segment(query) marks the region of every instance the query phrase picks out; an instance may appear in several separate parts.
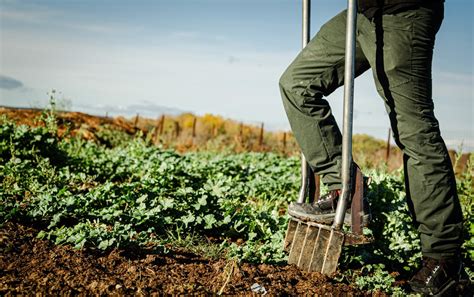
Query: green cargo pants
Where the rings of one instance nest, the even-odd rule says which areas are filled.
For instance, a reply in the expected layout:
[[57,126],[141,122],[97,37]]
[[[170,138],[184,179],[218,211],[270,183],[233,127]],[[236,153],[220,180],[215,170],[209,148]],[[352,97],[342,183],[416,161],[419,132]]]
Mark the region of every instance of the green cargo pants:
[[[433,9],[422,7],[392,14],[377,15],[372,20],[359,13],[357,19],[355,69],[356,77],[371,67],[378,92],[383,99],[390,119],[395,141],[403,152],[407,198],[421,237],[423,255],[435,258],[443,258],[458,255],[461,242],[462,214],[456,191],[455,178],[446,147],[440,134],[439,125],[434,113],[431,80],[431,66],[435,36],[442,22],[444,5],[440,4]],[[328,103],[324,98],[344,83],[344,67],[346,12],[344,11],[326,23],[286,70],[280,80],[280,89],[284,105],[292,130],[308,163],[321,177],[323,182],[331,189],[341,188],[341,163],[342,137]]]

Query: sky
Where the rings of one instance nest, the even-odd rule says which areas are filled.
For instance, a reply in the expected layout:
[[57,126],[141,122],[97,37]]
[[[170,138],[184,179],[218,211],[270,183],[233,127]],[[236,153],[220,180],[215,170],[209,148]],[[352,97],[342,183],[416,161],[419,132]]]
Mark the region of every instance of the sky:
[[[50,90],[61,92],[56,95],[66,108],[100,114],[138,113],[156,117],[165,109],[169,112],[192,112],[198,114],[212,113],[253,124],[264,122],[267,128],[289,130],[289,125],[282,105],[278,87],[279,77],[301,49],[301,0],[129,0],[0,0],[0,105],[24,107],[45,107]],[[433,98],[443,137],[450,148],[474,151],[474,98],[473,7],[473,0],[446,0],[444,23],[437,35],[433,64]],[[383,139],[387,138],[389,121],[382,101],[376,92],[371,72],[369,70],[355,81],[354,133],[364,133]],[[348,2],[340,0],[312,0],[311,35],[313,36],[326,21],[345,8]],[[328,97],[335,116],[341,124],[343,91],[342,87]]]

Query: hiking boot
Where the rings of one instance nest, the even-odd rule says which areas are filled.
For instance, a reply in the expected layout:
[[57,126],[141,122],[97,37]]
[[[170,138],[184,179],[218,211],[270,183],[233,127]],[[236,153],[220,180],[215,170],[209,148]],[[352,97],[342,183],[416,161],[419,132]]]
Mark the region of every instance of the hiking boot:
[[414,292],[423,294],[423,296],[470,296],[465,294],[469,294],[470,281],[468,276],[464,269],[464,266],[460,259],[456,258],[452,259],[443,259],[439,260],[428,257],[423,257],[423,261],[422,268],[413,276],[409,282],[409,284]]
[[[288,214],[293,217],[297,218],[304,221],[313,221],[324,224],[330,224],[333,220],[335,215],[335,211],[337,206],[337,202],[341,192],[341,190],[332,190],[327,194],[323,196],[317,201],[313,203],[300,203],[294,202],[289,204],[288,210]],[[350,220],[350,214],[349,217]]]
[[[288,210],[289,215],[304,221],[311,221],[323,224],[331,224],[334,219],[338,200],[341,194],[341,190],[332,190],[313,203],[298,203],[294,202],[289,205]],[[366,227],[371,219],[369,205],[365,194],[364,197],[364,211],[361,215],[362,217],[362,227]],[[350,200],[346,212],[344,222],[347,225],[351,225],[351,206]]]

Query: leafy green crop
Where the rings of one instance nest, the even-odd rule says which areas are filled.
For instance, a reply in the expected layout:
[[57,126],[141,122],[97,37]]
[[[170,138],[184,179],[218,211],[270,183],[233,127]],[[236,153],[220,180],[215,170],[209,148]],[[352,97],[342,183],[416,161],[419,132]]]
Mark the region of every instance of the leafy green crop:
[[[104,250],[117,247],[123,248],[153,244],[158,250],[173,237],[182,238],[208,237],[219,244],[218,250],[224,249],[229,257],[234,257],[244,261],[282,263],[287,261],[282,246],[287,223],[286,207],[297,195],[299,184],[299,159],[295,157],[288,158],[270,153],[252,153],[232,154],[205,152],[181,154],[154,146],[140,137],[131,139],[103,131],[102,141],[93,142],[74,137],[58,138],[51,118],[45,127],[32,128],[16,125],[4,118],[0,118],[0,223],[11,221],[36,223],[42,231],[37,236],[52,240],[59,244],[70,244],[78,248],[86,247]],[[401,172],[391,175],[375,171],[365,172],[372,177],[369,194],[376,228],[368,230],[377,240],[369,246],[345,248],[340,268],[348,272],[347,277],[364,289],[388,289],[396,279],[387,271],[401,271],[412,272],[417,266],[421,256],[418,235],[412,224],[405,198]],[[467,226],[463,251],[466,261],[471,264],[474,257],[474,241],[472,169],[457,182]],[[353,273],[351,269],[358,269],[359,273]]]
[[140,137],[112,148],[75,138],[59,139],[47,128],[30,128],[3,121],[1,128],[0,172],[2,205],[0,212],[3,221],[13,219],[26,219],[47,226],[41,235],[53,239],[58,243],[72,243],[78,247],[87,246],[103,249],[121,246],[146,244],[150,239],[166,236],[166,231],[178,228],[184,232],[192,232],[207,236],[258,241],[266,240],[285,228],[286,218],[278,215],[280,211],[293,196],[298,183],[296,173],[299,161],[295,158],[285,159],[273,154],[256,153],[237,155],[217,155],[210,153],[192,153],[184,155],[150,146]]

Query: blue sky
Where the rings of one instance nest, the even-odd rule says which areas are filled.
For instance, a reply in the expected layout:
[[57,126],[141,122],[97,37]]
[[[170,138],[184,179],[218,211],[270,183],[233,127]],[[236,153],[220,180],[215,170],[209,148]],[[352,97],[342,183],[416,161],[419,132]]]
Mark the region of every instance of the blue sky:
[[[55,89],[61,91],[61,97],[72,102],[73,109],[98,112],[127,110],[147,111],[151,114],[161,106],[202,114],[209,112],[252,123],[264,122],[273,129],[288,129],[289,125],[283,110],[277,85],[279,77],[301,48],[301,0],[157,0],[153,1],[59,0],[32,1],[0,0],[0,105],[23,106],[45,105],[48,90]],[[462,142],[465,150],[474,150],[473,63],[473,0],[447,0],[445,19],[437,38],[433,67],[433,82],[435,109],[445,140],[450,147],[457,149]],[[389,125],[383,105],[375,90],[370,70],[355,81],[355,131],[385,139]],[[321,25],[345,7],[347,1],[333,0],[312,0],[312,36]],[[342,88],[329,97],[337,120],[342,117]]]

